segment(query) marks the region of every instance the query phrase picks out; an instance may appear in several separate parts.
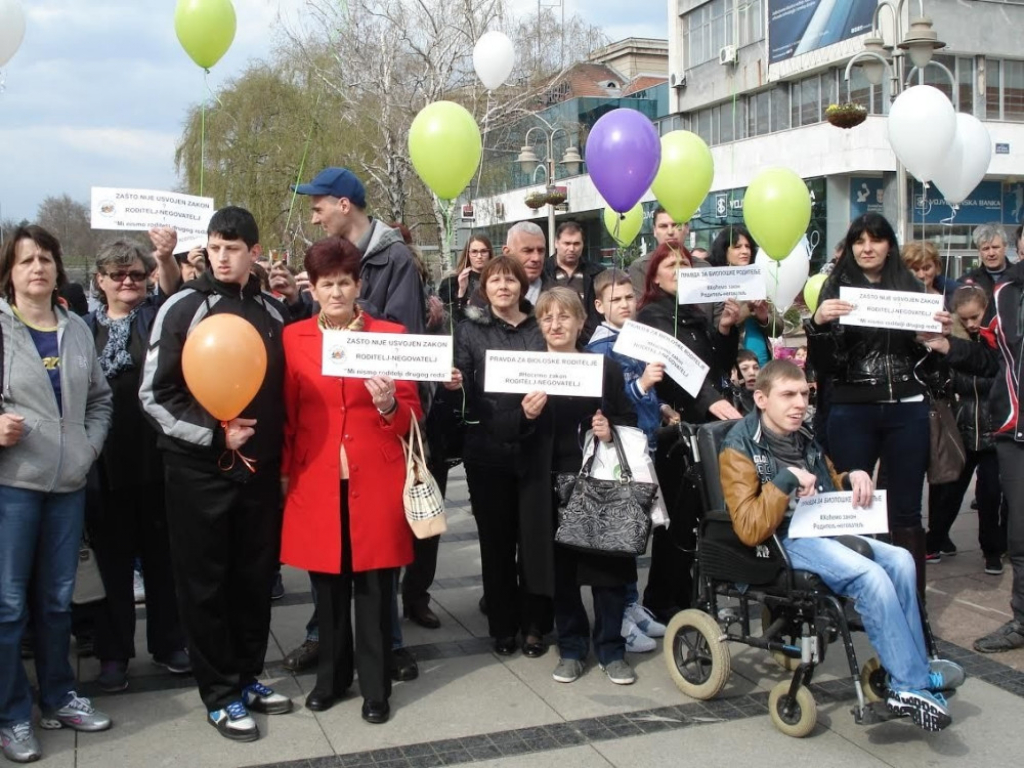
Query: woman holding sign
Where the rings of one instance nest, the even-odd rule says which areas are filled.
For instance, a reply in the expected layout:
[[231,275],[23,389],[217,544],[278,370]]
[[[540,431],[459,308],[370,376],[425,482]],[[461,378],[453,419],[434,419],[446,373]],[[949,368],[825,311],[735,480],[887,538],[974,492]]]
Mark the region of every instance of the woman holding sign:
[[497,654],[511,656],[517,649],[517,634],[521,632],[523,654],[534,659],[547,651],[543,638],[552,628],[553,560],[549,521],[521,495],[524,458],[518,442],[497,435],[494,414],[517,409],[522,396],[485,392],[485,367],[487,351],[544,351],[545,345],[531,305],[525,298],[530,283],[520,263],[512,257],[501,256],[489,261],[480,274],[480,297],[487,303],[482,310],[469,305],[466,318],[455,331],[455,374],[448,390],[463,389],[465,414],[468,425],[464,448],[464,460],[473,513],[479,533],[483,582],[489,629]]
[[844,255],[823,286],[815,314],[806,324],[809,360],[820,375],[833,378],[831,405],[827,426],[832,458],[838,471],[880,464],[891,469],[886,478],[890,530],[893,543],[910,550],[917,566],[919,592],[924,595],[925,532],[921,520],[922,491],[930,453],[929,406],[922,365],[929,352],[915,340],[916,332],[840,324],[840,319],[855,308],[840,295],[843,287],[924,293],[924,288],[902,261],[891,223],[877,213],[868,213],[855,219],[846,234]]
[[[286,496],[282,537],[281,562],[309,571],[317,591],[320,622],[320,653],[316,685],[305,701],[308,708],[317,711],[328,710],[353,682],[353,667],[358,670],[363,719],[376,724],[388,720],[391,685],[391,603],[397,569],[413,560],[412,535],[404,515],[402,499],[404,467],[401,437],[407,434],[412,420],[421,417],[416,383],[377,376],[367,379],[324,377],[322,364],[327,332],[404,333],[403,326],[369,317],[357,304],[361,251],[345,239],[333,237],[317,242],[307,251],[304,265],[310,277],[313,294],[321,309],[319,316],[287,327],[284,334],[286,420],[281,482]],[[355,646],[350,604],[355,595]]]
[[[557,503],[553,480],[557,473],[577,473],[583,462],[582,437],[589,429],[601,441],[610,442],[612,425],[636,427],[637,415],[626,393],[622,371],[617,362],[604,357],[602,397],[548,396],[541,390],[527,394],[513,411],[495,415],[496,428],[506,430],[510,438],[521,441],[525,469],[520,492],[547,524],[546,541],[554,540]],[[572,683],[583,673],[589,650],[591,630],[580,592],[581,585],[591,585],[594,607],[593,646],[600,666],[611,682],[622,685],[634,683],[636,675],[625,659],[625,641],[621,632],[627,586],[637,581],[636,558],[577,551],[555,544],[554,549],[554,607],[560,659],[552,675],[557,682]],[[569,288],[556,287],[542,293],[535,308],[548,353],[578,353],[587,315],[577,293]]]
[[[697,394],[692,395],[667,376],[655,386],[658,398],[682,415],[683,421],[698,424],[717,419],[738,419],[742,416],[715,386],[726,379],[736,360],[738,337],[735,327],[740,311],[738,303],[732,300],[724,302],[719,323],[713,327],[701,305],[679,305],[677,298],[678,270],[691,268],[690,253],[677,241],[671,240],[659,245],[650,259],[645,280],[645,288],[637,318],[639,322],[671,335],[695,354],[710,368]],[[684,486],[682,479],[681,452],[670,452],[671,445],[661,445],[655,456],[656,473],[661,480],[666,505],[673,523],[670,529],[657,528],[653,535],[651,568],[643,603],[662,623],[667,623],[677,610],[689,607],[692,598],[691,557],[684,549],[692,549],[693,510],[698,507],[692,486]]]

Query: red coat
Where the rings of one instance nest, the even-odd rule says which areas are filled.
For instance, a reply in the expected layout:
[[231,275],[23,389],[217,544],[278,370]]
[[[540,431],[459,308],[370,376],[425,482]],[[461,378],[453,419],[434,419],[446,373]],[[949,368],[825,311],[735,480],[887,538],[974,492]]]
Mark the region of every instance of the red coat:
[[[413,559],[412,533],[404,515],[402,499],[405,465],[400,436],[408,433],[411,418],[419,418],[421,409],[415,382],[396,381],[397,412],[391,425],[380,416],[362,379],[329,377],[322,374],[322,335],[315,318],[287,326],[284,331],[286,424],[281,474],[290,478],[283,520],[281,562],[306,570],[327,573],[340,573],[342,564],[340,501],[340,447],[344,442],[349,468],[349,501],[352,560],[351,570],[355,572],[408,565]],[[365,316],[365,332],[404,333],[404,326]]]

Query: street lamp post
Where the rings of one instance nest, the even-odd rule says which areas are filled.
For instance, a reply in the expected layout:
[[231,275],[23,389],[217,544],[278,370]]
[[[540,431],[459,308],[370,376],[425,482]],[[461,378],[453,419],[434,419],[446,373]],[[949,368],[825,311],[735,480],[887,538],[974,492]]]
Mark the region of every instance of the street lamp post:
[[[904,34],[903,25],[903,11],[906,0],[880,0],[873,14],[871,36],[865,39],[863,50],[851,58],[845,70],[845,81],[849,83],[852,67],[856,64],[862,66],[865,77],[873,85],[879,85],[887,71],[890,76],[890,101],[895,100],[916,72],[920,73],[923,82],[923,70],[930,65],[942,69],[950,78],[954,94],[954,106],[957,84],[954,75],[942,63],[931,61],[934,51],[945,47],[945,42],[939,41],[932,27],[932,20],[924,15],[923,0],[918,0],[919,16],[911,21],[909,30]],[[897,235],[900,242],[904,242],[909,232],[907,196],[907,170],[897,155],[896,161],[897,187]],[[880,12],[887,7],[892,20],[894,45],[886,46],[879,24]],[[905,58],[909,55],[913,68],[905,77]],[[887,58],[887,48],[893,48],[892,62]]]
[[[533,126],[526,133],[523,147],[517,159],[524,173],[533,176],[538,168],[544,168],[548,193],[552,192],[555,179],[555,165],[554,138],[560,132],[564,133],[567,139],[571,143],[571,136],[565,128],[553,126],[538,115],[533,116],[545,126]],[[568,146],[560,162],[572,176],[578,173],[582,159],[576,146]],[[543,164],[537,156],[530,143],[530,135],[535,131],[540,131],[546,141],[546,154]],[[555,212],[553,204],[548,203],[548,249],[554,249],[555,231]]]

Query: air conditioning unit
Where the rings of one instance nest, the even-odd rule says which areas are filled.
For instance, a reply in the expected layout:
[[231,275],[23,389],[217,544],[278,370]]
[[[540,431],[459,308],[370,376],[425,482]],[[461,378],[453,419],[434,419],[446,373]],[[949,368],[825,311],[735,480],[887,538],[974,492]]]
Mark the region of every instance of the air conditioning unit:
[[494,207],[494,216],[497,218],[504,218],[506,214],[505,213],[505,206],[503,202],[495,202]]
[[686,77],[685,72],[680,72],[670,74],[670,86],[676,88],[682,88],[686,86]]
[[475,210],[473,204],[464,204],[461,208],[461,217],[463,221],[471,221],[475,220]]
[[737,49],[735,45],[726,45],[719,50],[719,62],[723,65],[731,65],[737,63]]

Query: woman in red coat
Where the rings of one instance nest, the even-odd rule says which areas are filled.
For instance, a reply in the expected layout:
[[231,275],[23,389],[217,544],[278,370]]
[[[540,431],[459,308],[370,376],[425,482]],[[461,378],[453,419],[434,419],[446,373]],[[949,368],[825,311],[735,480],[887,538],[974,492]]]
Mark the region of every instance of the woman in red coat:
[[[404,333],[404,326],[372,318],[358,307],[360,251],[343,238],[333,237],[315,243],[307,252],[304,265],[321,311],[318,317],[288,326],[284,332],[286,424],[282,471],[286,492],[281,561],[309,572],[317,593],[320,616],[320,656],[316,684],[305,705],[316,712],[328,709],[352,685],[354,665],[359,674],[365,721],[383,723],[389,716],[392,592],[397,569],[413,561],[412,534],[404,516],[402,499],[405,465],[400,437],[408,433],[411,420],[421,417],[416,384],[383,376],[365,379],[327,377],[322,373],[323,331]],[[350,597],[354,594],[356,642],[353,648]]]

